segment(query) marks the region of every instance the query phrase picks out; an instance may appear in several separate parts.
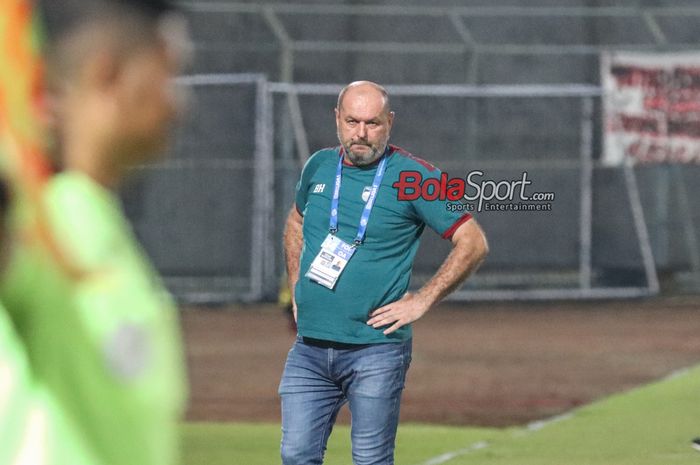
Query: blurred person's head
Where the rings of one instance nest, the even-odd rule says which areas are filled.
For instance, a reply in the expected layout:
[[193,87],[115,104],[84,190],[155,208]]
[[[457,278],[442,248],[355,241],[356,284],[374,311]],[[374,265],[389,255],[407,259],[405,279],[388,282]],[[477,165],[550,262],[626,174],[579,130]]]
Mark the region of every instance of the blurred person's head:
[[48,100],[55,137],[53,158],[62,169],[83,171],[105,185],[112,185],[119,182],[124,171],[130,167],[149,161],[165,149],[170,127],[176,118],[183,97],[172,79],[181,67],[187,55],[188,38],[183,16],[179,14],[164,0],[74,0],[58,2],[47,0],[44,5],[49,39],[46,52]]
[[341,90],[335,111],[338,138],[345,151],[345,155],[349,162],[357,166],[364,166],[372,163],[383,155],[389,139],[395,113],[391,112],[388,94],[382,86],[369,81],[357,81],[348,85]]

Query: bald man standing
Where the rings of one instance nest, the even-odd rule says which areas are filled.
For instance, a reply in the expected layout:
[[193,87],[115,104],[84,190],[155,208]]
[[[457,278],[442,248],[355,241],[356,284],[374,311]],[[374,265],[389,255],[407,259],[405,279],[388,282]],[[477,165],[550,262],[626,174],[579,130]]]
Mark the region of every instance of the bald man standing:
[[[348,402],[352,417],[351,431],[353,464],[358,465],[390,465],[394,463],[394,451],[401,395],[411,359],[411,324],[458,286],[476,269],[486,255],[488,247],[482,231],[470,214],[457,213],[446,208],[446,201],[422,199],[400,200],[395,187],[401,173],[409,171],[422,177],[440,179],[441,172],[430,164],[388,143],[394,119],[387,92],[381,85],[367,81],[350,83],[340,92],[335,113],[339,146],[318,151],[306,163],[296,189],[296,201],[287,219],[284,241],[288,275],[298,332],[297,340],[289,353],[279,389],[282,402],[282,437],[281,452],[283,465],[322,465],[327,442],[339,409]],[[425,224],[452,243],[454,247],[431,280],[413,295],[407,293],[414,258]]]

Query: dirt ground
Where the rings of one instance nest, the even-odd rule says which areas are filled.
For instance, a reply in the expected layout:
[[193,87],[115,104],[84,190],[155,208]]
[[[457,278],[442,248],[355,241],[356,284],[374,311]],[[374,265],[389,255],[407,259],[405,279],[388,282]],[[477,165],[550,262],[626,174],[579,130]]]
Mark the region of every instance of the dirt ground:
[[[433,310],[414,325],[414,352],[402,406],[402,421],[410,421],[467,425],[504,426],[520,424],[558,414],[601,397],[638,386],[683,368],[700,363],[700,297],[635,301],[544,303],[477,303],[445,304]],[[294,338],[285,315],[272,304],[208,309],[184,309],[182,316],[191,384],[191,399],[187,418],[191,420],[244,421],[279,421],[279,403],[276,391],[287,352]],[[345,408],[340,420],[347,422],[348,416]]]

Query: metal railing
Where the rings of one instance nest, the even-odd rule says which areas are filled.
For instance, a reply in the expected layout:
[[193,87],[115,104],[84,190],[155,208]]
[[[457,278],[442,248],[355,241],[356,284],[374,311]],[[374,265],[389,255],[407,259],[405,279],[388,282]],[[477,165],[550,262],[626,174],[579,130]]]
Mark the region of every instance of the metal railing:
[[[580,172],[579,203],[573,214],[578,216],[578,263],[575,284],[567,287],[550,286],[521,289],[496,288],[492,289],[462,289],[453,294],[450,299],[466,300],[557,299],[640,297],[658,293],[659,285],[634,171],[628,166],[623,167],[625,183],[641,260],[640,267],[647,283],[643,286],[606,287],[592,284],[593,173],[595,166],[593,154],[594,101],[600,98],[601,90],[594,86],[477,86],[461,85],[439,86],[387,86],[391,96],[436,96],[473,99],[506,98],[569,98],[580,100],[579,162],[568,162],[560,166],[550,161],[546,166],[551,170],[576,168]],[[260,75],[234,75],[195,75],[181,78],[181,84],[193,86],[233,86],[243,83],[255,83],[256,95],[254,112],[255,134],[254,178],[250,185],[255,193],[251,228],[249,292],[239,296],[201,289],[191,286],[181,298],[191,301],[257,300],[273,291],[279,281],[278,271],[282,259],[279,246],[280,239],[273,234],[275,217],[279,215],[274,204],[274,175],[277,163],[273,151],[274,132],[273,115],[277,112],[286,112],[300,126],[292,130],[293,135],[306,134],[300,119],[292,111],[294,105],[287,105],[274,110],[275,95],[290,100],[301,96],[318,95],[335,96],[342,86],[338,84],[301,84],[268,82]],[[512,160],[509,165],[527,165],[529,160]],[[498,272],[490,280],[498,281]]]
[[[278,3],[260,4],[219,1],[182,2],[183,7],[194,14],[203,13],[240,15],[255,15],[261,18],[274,40],[266,43],[228,42],[224,45],[230,50],[253,51],[279,50],[279,80],[286,83],[293,80],[295,55],[302,52],[339,52],[409,54],[441,54],[466,56],[469,62],[469,70],[463,82],[475,84],[479,75],[479,61],[491,55],[582,55],[597,56],[603,48],[632,50],[675,51],[699,48],[698,41],[676,41],[670,36],[671,28],[663,23],[673,18],[700,18],[700,7],[676,6],[654,7],[625,6],[605,7],[520,7],[512,6],[464,7],[388,5],[317,4]],[[305,30],[312,38],[293,37],[287,22],[300,21],[313,17],[373,18],[416,18],[416,22],[439,19],[450,32],[450,40],[428,41],[393,41],[390,34],[379,40],[362,40],[313,38],[313,23]],[[505,20],[511,18],[526,21],[548,19],[547,26],[555,30],[559,21],[576,20],[590,23],[590,40],[583,40],[576,43],[543,43],[539,41],[525,43],[509,40],[505,30],[500,43],[480,37],[468,22],[476,20]],[[595,21],[628,22],[628,27],[617,28],[637,30],[637,41],[609,40],[604,43],[598,41],[607,26],[597,26]],[[216,46],[209,43],[197,43],[201,47]],[[608,26],[610,32],[615,26]]]

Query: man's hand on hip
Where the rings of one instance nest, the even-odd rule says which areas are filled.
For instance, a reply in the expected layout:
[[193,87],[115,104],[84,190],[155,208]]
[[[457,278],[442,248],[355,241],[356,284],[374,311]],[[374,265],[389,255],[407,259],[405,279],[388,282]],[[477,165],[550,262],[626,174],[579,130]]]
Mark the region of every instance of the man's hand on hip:
[[415,321],[422,317],[430,309],[430,304],[425,300],[420,297],[420,294],[415,294],[407,293],[399,300],[381,307],[375,310],[369,314],[370,319],[366,323],[374,328],[378,328],[390,325],[383,333],[387,335],[397,330],[402,327]]

